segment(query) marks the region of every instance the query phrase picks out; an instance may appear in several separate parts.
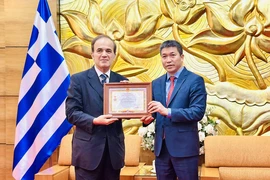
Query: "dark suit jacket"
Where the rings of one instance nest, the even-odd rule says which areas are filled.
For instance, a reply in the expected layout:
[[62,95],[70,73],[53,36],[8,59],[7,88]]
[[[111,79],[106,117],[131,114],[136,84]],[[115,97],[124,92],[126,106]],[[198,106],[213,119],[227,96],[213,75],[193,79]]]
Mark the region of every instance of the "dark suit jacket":
[[[76,127],[73,138],[72,153],[72,165],[80,167],[89,170],[94,170],[99,165],[104,151],[106,140],[107,141],[112,164],[115,170],[124,167],[124,137],[121,120],[115,122],[107,126],[105,125],[93,125],[93,119],[103,114],[103,87],[97,74],[94,68],[72,75],[70,85],[68,91],[68,96],[66,102],[66,114],[69,122],[75,125]],[[111,71],[109,82],[119,82],[122,80],[126,80],[126,78],[116,73]]]
[[[179,77],[177,81],[168,106],[171,110],[172,115],[170,119],[157,113],[154,114],[154,118],[156,118],[156,125],[155,148],[155,155],[159,156],[161,150],[163,138],[164,136],[163,131],[165,134],[165,139],[168,150],[171,156],[176,157],[185,157],[194,156],[199,154],[199,142],[197,122],[202,119],[204,115],[206,107],[206,101],[207,95],[203,78],[191,72],[184,68]],[[165,74],[152,82],[153,90],[153,100],[158,101],[162,103],[165,108],[166,106],[166,74]]]

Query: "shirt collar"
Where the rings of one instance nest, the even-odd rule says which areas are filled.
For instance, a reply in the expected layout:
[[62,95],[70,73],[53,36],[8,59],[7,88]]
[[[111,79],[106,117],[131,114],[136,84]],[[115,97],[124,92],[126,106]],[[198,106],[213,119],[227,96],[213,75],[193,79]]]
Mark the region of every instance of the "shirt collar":
[[[176,79],[178,79],[180,75],[184,68],[183,65],[174,75]],[[169,81],[170,75],[169,73],[165,73],[167,74],[166,80]]]
[[94,67],[96,72],[99,78],[101,74],[106,74],[109,79],[110,77],[110,70],[109,70],[105,73],[101,72],[95,65]]

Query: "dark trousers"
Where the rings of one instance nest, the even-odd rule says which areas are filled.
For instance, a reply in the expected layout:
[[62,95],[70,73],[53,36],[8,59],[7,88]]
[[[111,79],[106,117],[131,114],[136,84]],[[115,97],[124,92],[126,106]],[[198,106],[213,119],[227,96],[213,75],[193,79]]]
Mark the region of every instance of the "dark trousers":
[[[110,158],[108,146],[107,141],[105,147],[104,151],[103,156],[99,165],[95,170],[87,170],[79,167],[75,167],[75,172],[76,180],[119,180],[120,178],[120,169],[116,170],[112,167],[112,164]],[[87,158],[86,156],[85,158]]]
[[186,157],[172,157],[169,153],[164,139],[163,143],[162,148],[160,155],[155,159],[155,165],[156,169],[157,177],[158,180],[176,180],[178,177],[178,180],[198,180],[198,156]]

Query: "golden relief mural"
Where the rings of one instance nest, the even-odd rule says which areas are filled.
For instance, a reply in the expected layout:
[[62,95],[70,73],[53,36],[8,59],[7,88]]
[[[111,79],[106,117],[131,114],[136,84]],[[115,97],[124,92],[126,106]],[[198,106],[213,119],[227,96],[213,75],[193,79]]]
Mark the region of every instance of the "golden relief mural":
[[[262,135],[270,131],[270,66],[268,62],[270,50],[270,1],[266,0],[60,0],[60,34],[63,51],[71,74],[90,68],[93,64],[91,57],[91,39],[100,34],[106,34],[116,41],[118,51],[112,70],[124,75],[133,82],[149,82],[165,73],[162,66],[159,54],[159,46],[164,40],[175,39],[181,43],[185,52],[185,66],[190,70],[204,77],[208,94],[207,105],[212,109],[211,116],[222,121],[218,128],[219,134],[234,135]],[[123,122],[125,133],[136,133],[141,124],[139,120],[127,120]]]

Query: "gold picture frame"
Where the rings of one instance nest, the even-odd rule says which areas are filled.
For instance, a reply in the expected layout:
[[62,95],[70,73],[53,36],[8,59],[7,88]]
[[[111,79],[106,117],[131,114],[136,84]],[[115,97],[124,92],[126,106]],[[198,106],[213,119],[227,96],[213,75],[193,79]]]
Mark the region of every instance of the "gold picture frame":
[[135,118],[140,118],[143,116],[150,115],[152,114],[148,113],[147,108],[148,103],[152,100],[152,84],[148,82],[130,83],[132,82],[122,82],[118,83],[105,83],[104,86],[104,114],[112,114],[114,117],[119,118],[124,118],[128,119]]

